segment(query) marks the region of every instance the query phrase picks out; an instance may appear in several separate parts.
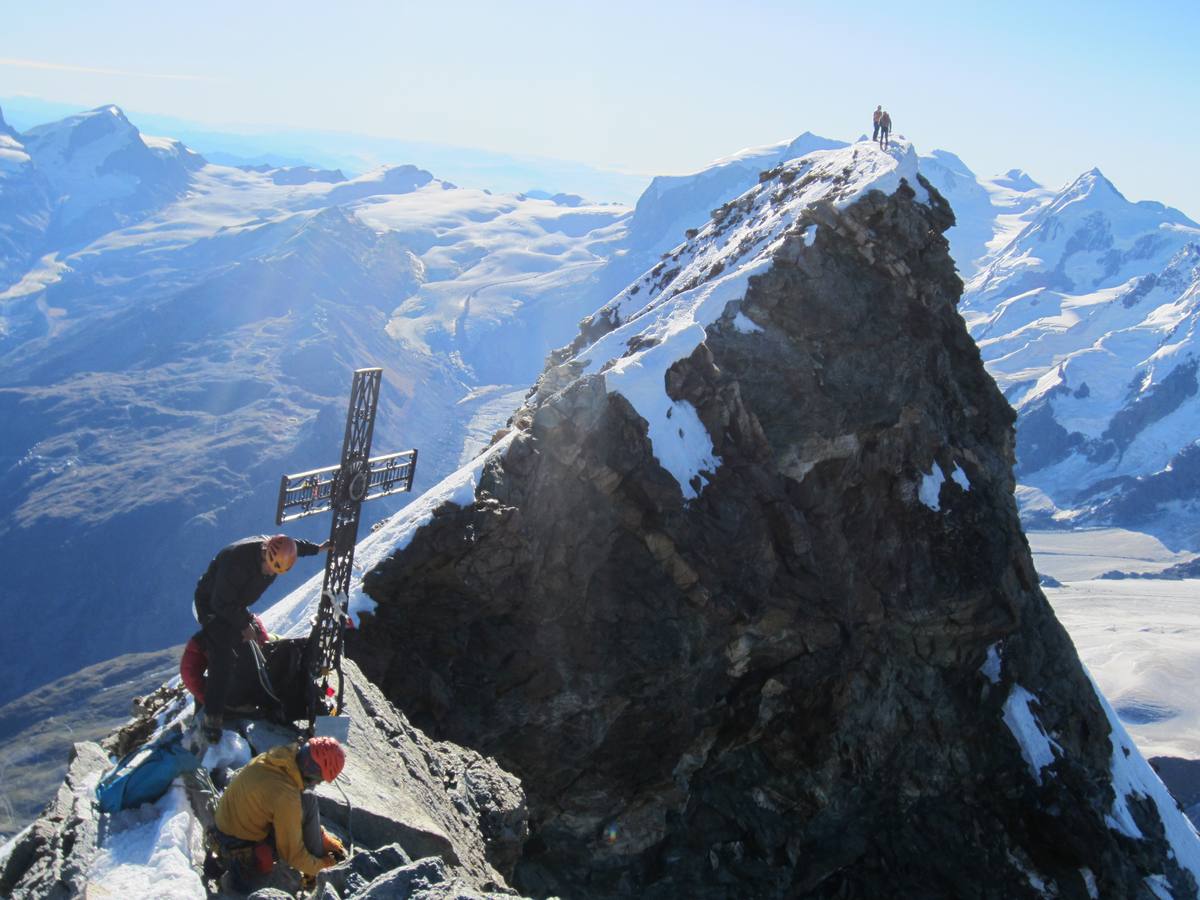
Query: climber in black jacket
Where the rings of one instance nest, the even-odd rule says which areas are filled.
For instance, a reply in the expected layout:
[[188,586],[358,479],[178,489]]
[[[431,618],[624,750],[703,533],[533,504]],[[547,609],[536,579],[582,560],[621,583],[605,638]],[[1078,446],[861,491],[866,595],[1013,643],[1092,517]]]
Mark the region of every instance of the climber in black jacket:
[[208,662],[205,714],[205,736],[212,743],[220,740],[228,682],[242,644],[256,638],[253,617],[248,608],[258,600],[278,575],[289,571],[298,556],[312,556],[333,546],[329,540],[320,545],[282,535],[245,538],[227,546],[218,552],[197,584],[195,595],[195,615],[201,626]]

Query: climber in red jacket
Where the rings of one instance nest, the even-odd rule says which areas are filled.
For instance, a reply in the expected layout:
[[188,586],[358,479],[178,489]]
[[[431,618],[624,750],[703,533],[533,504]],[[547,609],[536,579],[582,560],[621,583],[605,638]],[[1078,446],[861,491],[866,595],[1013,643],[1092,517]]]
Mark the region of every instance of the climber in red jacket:
[[[206,686],[206,671],[208,667],[208,654],[205,646],[203,629],[194,634],[188,642],[183,653],[180,664],[180,675],[185,688],[194,696],[197,706],[202,706],[205,701],[204,695]],[[256,632],[256,641],[260,646],[268,643],[269,635],[261,619],[252,613],[252,624]]]

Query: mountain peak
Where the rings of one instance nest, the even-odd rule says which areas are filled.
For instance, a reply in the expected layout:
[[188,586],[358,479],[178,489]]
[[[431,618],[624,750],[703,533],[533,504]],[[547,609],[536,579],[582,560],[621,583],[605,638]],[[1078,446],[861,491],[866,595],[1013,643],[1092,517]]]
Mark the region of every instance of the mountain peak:
[[95,115],[106,116],[127,124],[131,124],[121,108],[113,103],[105,106],[98,107],[84,114],[85,115]]
[[1042,184],[1034,179],[1026,172],[1019,168],[1014,168],[1007,171],[1002,175],[993,179],[994,183],[1010,189],[1024,192],[1043,188]]
[[1064,193],[1073,196],[1089,196],[1099,192],[1113,195],[1123,201],[1128,202],[1115,186],[1102,172],[1098,167],[1094,167],[1080,174]]
[[29,146],[37,154],[55,156],[67,161],[87,148],[102,145],[107,153],[125,147],[136,141],[140,143],[140,133],[117,105],[107,105],[73,115],[58,121],[38,126],[29,130],[26,134]]
[[973,172],[959,156],[949,151],[941,149],[935,149],[928,155],[936,162],[958,175],[972,179],[975,177]]

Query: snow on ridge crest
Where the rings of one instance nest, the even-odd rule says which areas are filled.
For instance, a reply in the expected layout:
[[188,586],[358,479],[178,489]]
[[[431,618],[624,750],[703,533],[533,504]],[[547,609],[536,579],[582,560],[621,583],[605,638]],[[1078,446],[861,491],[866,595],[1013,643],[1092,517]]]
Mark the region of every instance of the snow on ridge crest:
[[573,355],[583,374],[603,373],[608,391],[621,393],[647,422],[655,456],[679,482],[686,499],[697,497],[703,476],[720,466],[708,435],[691,404],[672,400],[666,393],[666,372],[674,363],[687,357],[706,339],[706,328],[722,315],[729,303],[743,299],[751,277],[769,270],[775,253],[812,204],[826,202],[841,210],[873,189],[892,194],[904,180],[917,194],[918,202],[928,202],[928,195],[919,182],[917,153],[909,142],[897,139],[886,152],[869,140],[838,149],[814,151],[762,174],[760,184],[714,211],[712,219],[701,229],[688,231],[687,239],[584,324],[584,331],[605,330],[605,334]]
[[[771,176],[738,198],[713,211],[713,217],[702,229],[689,231],[687,239],[591,318],[601,318],[617,325],[617,329],[574,355],[599,366],[625,353],[604,354],[634,337],[628,326],[669,306],[675,314],[681,298],[704,282],[720,276],[723,281],[740,268],[753,267],[771,256],[808,206],[825,200],[842,209],[872,189],[892,194],[904,178],[923,203],[928,199],[917,180],[917,155],[910,142],[896,141],[888,151],[881,151],[869,140],[836,150],[817,151],[788,162],[765,174]],[[618,333],[624,340],[612,340]]]

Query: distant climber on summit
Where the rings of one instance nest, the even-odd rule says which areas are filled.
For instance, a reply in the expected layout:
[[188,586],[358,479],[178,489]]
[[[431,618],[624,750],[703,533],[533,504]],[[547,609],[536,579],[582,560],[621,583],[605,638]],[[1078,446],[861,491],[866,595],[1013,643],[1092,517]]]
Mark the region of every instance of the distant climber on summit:
[[879,104],[873,114],[873,128],[872,141],[877,141],[878,139],[880,127],[880,121],[882,117],[882,108]]
[[204,693],[205,701],[204,735],[211,742],[220,741],[227,691],[241,645],[258,637],[253,615],[248,610],[274,581],[276,576],[290,570],[298,556],[311,556],[333,547],[329,540],[320,545],[279,534],[272,537],[260,536],[246,538],[229,545],[218,552],[197,584],[194,600],[195,617],[200,624],[207,657],[208,675]]
[[887,111],[883,111],[879,117],[878,130],[878,141],[881,149],[887,149],[889,145],[889,137],[892,126],[892,121],[890,115]]

